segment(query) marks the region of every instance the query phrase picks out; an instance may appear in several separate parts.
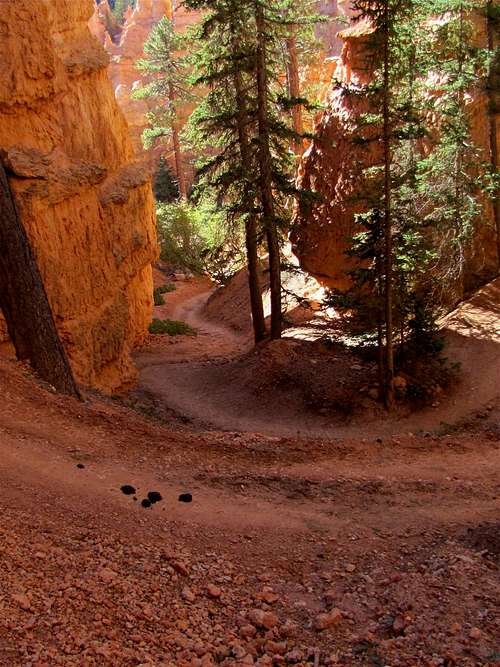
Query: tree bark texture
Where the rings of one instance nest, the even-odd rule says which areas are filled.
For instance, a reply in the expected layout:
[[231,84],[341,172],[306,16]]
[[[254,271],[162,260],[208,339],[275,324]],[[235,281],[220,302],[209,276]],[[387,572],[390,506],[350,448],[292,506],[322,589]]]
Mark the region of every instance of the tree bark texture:
[[257,62],[258,106],[260,187],[263,213],[269,257],[271,304],[271,339],[281,339],[282,327],[281,267],[280,246],[272,190],[272,161],[270,147],[270,138],[267,101],[268,92],[267,60],[264,10],[260,2],[255,2],[255,13],[257,32]]
[[384,161],[384,230],[385,278],[385,378],[384,396],[386,406],[389,410],[394,404],[394,358],[393,335],[393,254],[391,184],[391,135],[390,112],[390,64],[389,41],[390,37],[389,30],[389,4],[386,0],[384,12],[383,33],[383,139]]
[[[286,42],[288,55],[288,74],[289,96],[292,98],[300,98],[301,94],[300,85],[299,67],[297,51],[297,41],[295,33],[296,28],[293,28],[293,32]],[[299,135],[303,134],[303,121],[302,106],[298,104],[292,107],[293,130]],[[296,155],[300,156],[303,152],[303,139],[296,138],[293,143],[293,149]]]
[[[248,272],[248,279],[254,335],[255,342],[259,344],[265,337],[266,333],[264,312],[261,286],[259,276],[259,266],[257,232],[257,217],[252,211],[254,204],[251,192],[247,192],[242,195],[248,199],[246,208],[249,212],[245,222],[245,237]],[[237,115],[238,137],[241,160],[245,178],[249,183],[251,179],[249,173],[252,163],[252,159],[247,122],[247,115],[241,73],[236,71],[234,75],[234,81],[237,104]]]

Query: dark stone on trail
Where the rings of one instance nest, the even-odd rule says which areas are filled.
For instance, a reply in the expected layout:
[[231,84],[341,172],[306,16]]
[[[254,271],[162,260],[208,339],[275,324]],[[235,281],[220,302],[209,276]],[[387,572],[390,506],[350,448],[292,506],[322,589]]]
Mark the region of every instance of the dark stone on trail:
[[138,500],[139,499],[135,496],[134,495],[133,499],[136,503]]
[[381,443],[383,442],[381,438],[377,438],[376,442],[379,444],[383,444]]
[[192,499],[192,494],[188,493],[183,493],[185,494],[180,494],[178,499],[180,503],[181,502],[186,503],[191,503],[193,498]]
[[85,465],[80,463],[75,466],[79,469],[84,469],[85,467]]
[[162,496],[160,492],[155,491],[152,491],[148,492],[148,497],[149,501],[153,504],[160,502],[162,500]]
[[143,508],[150,508],[151,506],[151,502],[147,499],[143,499],[141,503],[141,504]]
[[121,488],[122,493],[126,495],[131,495],[135,494],[136,491],[134,487],[130,485],[123,485]]

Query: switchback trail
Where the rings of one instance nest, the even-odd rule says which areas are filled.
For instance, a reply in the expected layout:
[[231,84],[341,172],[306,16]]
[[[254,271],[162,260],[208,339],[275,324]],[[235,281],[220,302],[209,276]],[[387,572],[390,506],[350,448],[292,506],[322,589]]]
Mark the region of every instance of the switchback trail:
[[500,278],[491,283],[446,318],[443,329],[447,342],[446,355],[461,366],[461,380],[451,395],[440,399],[432,406],[412,415],[395,417],[366,415],[364,419],[341,422],[332,416],[311,413],[292,400],[293,391],[277,392],[273,404],[237,377],[237,358],[252,349],[249,338],[207,318],[204,312],[206,302],[212,292],[207,281],[198,278],[192,282],[178,283],[176,292],[166,295],[166,305],[156,309],[156,317],[182,319],[198,330],[198,337],[165,337],[153,342],[135,356],[140,370],[140,386],[176,413],[184,416],[197,428],[210,428],[218,430],[256,432],[274,436],[299,437],[370,437],[374,434],[383,436],[453,428],[458,422],[484,415],[484,409],[500,396]]
[[[175,432],[108,401],[93,398],[84,404],[44,391],[12,363],[0,360],[0,380],[6,388],[0,407],[0,534],[0,666],[125,667],[237,667],[283,665],[306,667],[389,665],[396,667],[497,666],[498,647],[499,467],[499,441],[478,433],[447,437],[322,441],[287,439],[248,434]],[[140,502],[154,489],[163,499],[147,510]],[[137,501],[119,491],[125,483],[135,488]],[[178,503],[178,494],[192,493],[192,503]]]

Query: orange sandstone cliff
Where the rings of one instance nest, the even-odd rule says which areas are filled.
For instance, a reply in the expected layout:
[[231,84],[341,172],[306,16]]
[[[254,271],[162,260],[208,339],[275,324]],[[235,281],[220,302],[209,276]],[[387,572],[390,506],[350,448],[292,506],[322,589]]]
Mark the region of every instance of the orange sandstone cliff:
[[[346,274],[352,267],[345,253],[349,246],[349,239],[355,231],[354,215],[363,210],[363,202],[356,200],[364,168],[379,162],[381,154],[376,142],[368,141],[363,144],[355,143],[355,137],[358,132],[357,117],[369,111],[365,97],[354,94],[344,94],[341,89],[334,87],[327,98],[327,109],[320,119],[316,128],[316,138],[304,155],[299,168],[299,180],[302,186],[319,194],[322,198],[308,210],[297,216],[291,239],[295,254],[299,257],[302,268],[313,275],[324,284],[342,289],[348,286],[349,282]],[[369,82],[373,74],[372,63],[364,48],[365,41],[372,30],[366,23],[360,23],[340,33],[344,40],[344,46],[334,74],[335,79],[354,87]],[[367,140],[374,130],[366,129]]]
[[79,382],[111,392],[117,391],[135,381],[135,370],[130,358],[131,349],[145,338],[152,311],[152,286],[151,263],[157,252],[150,175],[141,163],[135,162],[126,123],[116,103],[107,73],[108,57],[87,26],[93,7],[92,0],[6,0],[0,6],[0,147],[24,223],[36,253],[60,334]]
[[[199,20],[200,13],[187,11],[181,3],[170,0],[138,0],[133,11],[129,9],[126,14],[124,23],[118,34],[109,29],[109,9],[107,0],[101,0],[100,4],[94,4],[94,13],[89,24],[90,29],[104,45],[111,58],[109,73],[117,100],[128,122],[134,151],[139,158],[148,160],[152,168],[156,167],[160,154],[165,155],[168,161],[174,166],[173,149],[169,142],[155,146],[148,150],[143,149],[142,133],[148,125],[147,112],[155,105],[151,99],[133,99],[134,90],[142,84],[142,75],[136,67],[136,62],[144,56],[144,45],[151,31],[162,17],[167,16],[172,20],[176,31],[181,33]],[[188,180],[192,181],[194,176],[192,155],[184,154],[184,170]],[[192,109],[188,104],[179,110],[182,122],[186,121]]]

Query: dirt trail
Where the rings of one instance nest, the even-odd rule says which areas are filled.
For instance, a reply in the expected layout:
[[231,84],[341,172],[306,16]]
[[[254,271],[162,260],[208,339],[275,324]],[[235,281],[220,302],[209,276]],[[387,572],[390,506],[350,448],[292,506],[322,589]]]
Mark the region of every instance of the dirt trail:
[[[154,318],[179,320],[189,323],[197,332],[197,337],[185,336],[151,338],[148,344],[134,357],[139,369],[175,362],[181,362],[200,360],[213,360],[230,358],[249,348],[248,338],[203,317],[203,309],[213,289],[208,279],[198,278],[187,282],[177,282],[175,291],[164,295],[166,305],[154,307]],[[165,282],[164,276],[155,275],[157,283]]]
[[[5,667],[281,667],[499,667],[499,584],[500,441],[486,430],[445,437],[364,437],[336,439],[285,438],[255,433],[172,429],[91,393],[84,404],[52,393],[37,385],[22,367],[0,358],[0,503],[0,666]],[[202,312],[208,284],[197,281],[179,286],[156,315],[183,318],[200,329],[199,336],[153,341],[139,354],[143,377],[160,377],[166,401],[178,393],[182,368],[188,371],[184,395],[195,394],[183,407],[203,413],[213,394],[213,383],[194,392],[192,378],[199,367],[219,382],[232,356],[248,349],[248,340],[204,319]],[[151,508],[143,508],[140,502],[154,489],[163,499]],[[244,409],[256,413],[255,425],[271,424],[260,419],[254,399]],[[217,400],[227,403],[231,420],[235,397],[220,395]],[[134,485],[137,501],[121,492],[123,484]],[[179,503],[179,494],[192,493],[192,503]]]
[[[476,434],[457,437],[330,442],[282,439],[250,434],[180,433],[146,420],[110,401],[94,400],[83,404],[45,392],[0,359],[0,383],[7,388],[0,406],[0,487],[2,491],[0,575],[0,665],[7,667],[130,667],[180,667],[297,665],[303,667],[393,665],[398,667],[497,666],[499,626],[495,610],[498,602],[499,442]],[[122,484],[133,484],[140,502],[149,490],[160,491],[164,500],[148,510],[119,491]],[[193,503],[178,503],[178,493],[192,492]]]
[[302,437],[369,437],[375,434],[382,436],[450,428],[461,420],[472,417],[500,395],[498,380],[500,374],[500,279],[483,288],[474,298],[460,306],[443,324],[449,358],[461,365],[461,381],[452,395],[437,402],[434,406],[407,417],[384,417],[367,415],[359,422],[344,423],[331,416],[308,413],[291,400],[289,391],[277,392],[272,405],[242,383],[226,382],[233,371],[231,360],[251,348],[251,342],[243,336],[204,317],[203,310],[210,293],[207,282],[180,283],[174,297],[166,295],[167,304],[158,310],[158,316],[183,319],[199,330],[199,337],[154,343],[136,357],[141,373],[141,387],[155,396],[178,414],[184,415],[198,428],[210,427],[219,430],[257,432],[275,436]]

